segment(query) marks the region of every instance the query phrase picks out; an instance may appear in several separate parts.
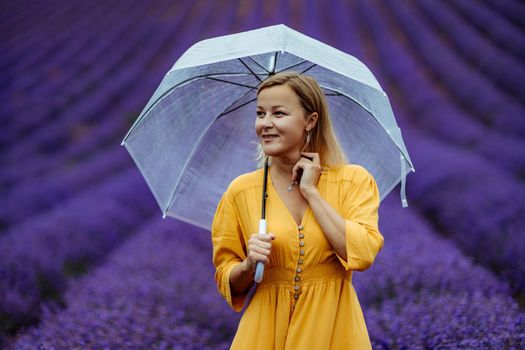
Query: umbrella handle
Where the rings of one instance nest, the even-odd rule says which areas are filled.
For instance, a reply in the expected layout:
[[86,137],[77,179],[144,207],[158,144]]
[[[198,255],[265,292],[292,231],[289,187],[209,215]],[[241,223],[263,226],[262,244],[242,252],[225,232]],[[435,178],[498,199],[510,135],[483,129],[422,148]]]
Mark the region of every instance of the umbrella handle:
[[[256,267],[255,277],[254,279],[256,283],[260,283],[262,280],[264,272],[264,264],[261,262],[257,262]],[[267,234],[267,223],[265,219],[261,219],[259,222],[259,234]]]

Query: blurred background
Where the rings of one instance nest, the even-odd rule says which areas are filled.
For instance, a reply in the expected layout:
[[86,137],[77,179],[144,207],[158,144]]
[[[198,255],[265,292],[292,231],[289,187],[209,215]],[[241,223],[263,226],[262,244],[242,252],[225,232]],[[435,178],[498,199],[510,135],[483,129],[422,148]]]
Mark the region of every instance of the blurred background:
[[66,1],[18,1],[2,1],[0,8],[0,347],[17,349],[130,348],[180,349],[228,349],[239,318],[218,294],[213,279],[210,232],[170,219],[161,220],[161,213],[143,178],[120,142],[168,70],[190,45],[205,38],[281,23],[357,57],[370,68],[388,94],[416,171],[407,177],[408,209],[401,208],[398,187],[380,204],[380,228],[386,243],[370,270],[354,274],[354,283],[361,303],[374,349],[524,349],[525,339],[525,4],[517,0],[480,1],[474,0],[328,0]]

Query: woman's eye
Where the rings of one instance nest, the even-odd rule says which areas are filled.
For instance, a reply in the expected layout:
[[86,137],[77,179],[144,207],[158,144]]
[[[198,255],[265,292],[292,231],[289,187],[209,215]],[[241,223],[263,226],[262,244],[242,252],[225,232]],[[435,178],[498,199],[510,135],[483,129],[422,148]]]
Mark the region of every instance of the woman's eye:
[[259,118],[263,118],[265,115],[265,113],[261,111],[257,111],[256,114],[257,117]]
[[277,111],[276,113],[275,111],[275,115],[282,115],[280,116],[285,115],[285,113],[281,111]]

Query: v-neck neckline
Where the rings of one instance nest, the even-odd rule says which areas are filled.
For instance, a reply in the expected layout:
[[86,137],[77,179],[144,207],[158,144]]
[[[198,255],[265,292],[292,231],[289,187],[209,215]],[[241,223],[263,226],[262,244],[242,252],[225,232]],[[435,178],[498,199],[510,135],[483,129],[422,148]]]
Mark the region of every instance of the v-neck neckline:
[[298,224],[287,205],[286,204],[281,197],[279,193],[275,187],[271,176],[270,171],[268,171],[268,179],[272,190],[280,203],[285,209],[292,223],[293,222],[295,226],[296,227],[300,226],[304,226],[304,225],[310,212],[310,207],[308,204],[306,209],[302,215],[301,222]]

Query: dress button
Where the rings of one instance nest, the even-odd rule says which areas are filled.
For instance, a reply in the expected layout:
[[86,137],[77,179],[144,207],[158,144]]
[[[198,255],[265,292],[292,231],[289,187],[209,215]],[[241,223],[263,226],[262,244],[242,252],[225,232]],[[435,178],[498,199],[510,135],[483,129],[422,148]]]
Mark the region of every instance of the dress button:
[[295,276],[295,281],[298,282],[300,281],[300,276]]
[[305,244],[304,241],[300,241],[299,245],[302,247],[304,247]]
[[299,227],[298,225],[298,230],[303,230],[304,228],[303,224],[302,226],[301,224]]
[[296,271],[299,273],[303,272],[302,271],[302,268],[301,267],[297,267]]
[[305,255],[305,251],[301,249],[300,251],[300,255]]
[[300,239],[303,239],[304,238],[304,234],[300,233],[299,236]]
[[298,262],[298,264],[302,264],[303,263],[303,259],[299,259]]
[[294,290],[298,291],[299,289],[299,285],[295,284],[297,285],[294,285]]
[[297,300],[299,296],[299,294],[295,293],[294,295],[294,299],[296,299]]

